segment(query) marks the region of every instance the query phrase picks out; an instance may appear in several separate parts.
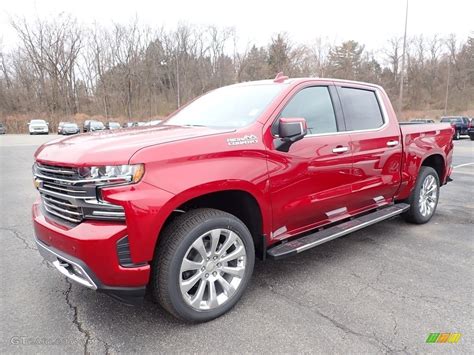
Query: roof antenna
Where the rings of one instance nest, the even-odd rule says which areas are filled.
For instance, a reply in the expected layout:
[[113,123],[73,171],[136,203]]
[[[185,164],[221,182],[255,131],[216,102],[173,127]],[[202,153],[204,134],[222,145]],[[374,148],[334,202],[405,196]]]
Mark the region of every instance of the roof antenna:
[[284,75],[283,72],[279,72],[276,76],[274,80],[272,81],[275,83],[282,83],[290,77]]

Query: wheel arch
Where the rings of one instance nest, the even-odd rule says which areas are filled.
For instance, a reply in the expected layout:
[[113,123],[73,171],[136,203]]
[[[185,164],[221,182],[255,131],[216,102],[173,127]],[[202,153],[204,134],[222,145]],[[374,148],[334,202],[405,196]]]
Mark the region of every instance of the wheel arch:
[[179,215],[188,211],[199,208],[212,208],[227,212],[239,218],[247,227],[251,233],[255,248],[257,257],[264,258],[266,251],[266,242],[265,229],[270,217],[268,212],[264,207],[264,202],[252,192],[239,186],[237,187],[209,191],[209,189],[193,189],[193,192],[188,191],[178,195],[173,198],[173,206],[168,214],[161,227],[158,236],[156,244],[158,246],[160,242],[160,236],[164,229]]
[[442,184],[445,178],[446,170],[445,160],[443,156],[440,154],[433,154],[424,158],[424,159],[421,164],[421,166],[425,166],[433,168],[437,173],[439,178],[440,184]]

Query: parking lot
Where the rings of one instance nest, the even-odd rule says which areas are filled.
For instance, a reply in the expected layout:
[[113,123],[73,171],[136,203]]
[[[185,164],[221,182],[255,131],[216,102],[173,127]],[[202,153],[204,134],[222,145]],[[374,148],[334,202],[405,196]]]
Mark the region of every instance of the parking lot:
[[[231,312],[216,320],[204,324],[190,325],[176,320],[150,301],[136,307],[125,306],[106,296],[70,283],[43,262],[35,247],[29,208],[37,195],[32,182],[31,166],[35,149],[42,143],[58,137],[54,136],[0,135],[0,156],[1,208],[0,231],[2,245],[1,262],[1,353],[98,353],[207,352],[298,353],[303,352],[326,353],[360,353],[471,352],[473,330],[473,220],[474,142],[466,138],[455,142],[453,182],[442,188],[437,213],[428,225],[410,225],[398,217],[310,250],[298,256],[280,261],[257,262],[251,283],[243,298]],[[427,334],[435,332],[454,332],[463,334],[458,344],[426,344]]]

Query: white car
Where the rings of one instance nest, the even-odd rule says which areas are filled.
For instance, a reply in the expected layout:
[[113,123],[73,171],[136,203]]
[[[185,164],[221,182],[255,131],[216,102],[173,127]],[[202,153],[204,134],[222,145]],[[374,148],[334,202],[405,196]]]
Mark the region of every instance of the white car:
[[48,134],[49,132],[49,123],[44,120],[36,119],[32,119],[28,124],[29,133],[30,135],[37,134]]

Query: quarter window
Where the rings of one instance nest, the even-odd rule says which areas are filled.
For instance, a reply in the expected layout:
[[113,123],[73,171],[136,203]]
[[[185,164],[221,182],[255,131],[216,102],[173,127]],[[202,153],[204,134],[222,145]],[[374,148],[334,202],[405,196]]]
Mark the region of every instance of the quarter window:
[[[312,87],[306,88],[298,92],[285,107],[278,117],[293,118],[305,118],[307,122],[308,132],[310,134],[315,134],[337,132],[336,118],[328,88],[320,86],[322,87]],[[275,126],[275,131],[277,131],[277,127]],[[273,132],[277,134],[279,132]]]
[[374,129],[382,126],[384,122],[378,101],[374,91],[344,87],[339,89],[342,107],[347,125],[350,130],[357,130]]

